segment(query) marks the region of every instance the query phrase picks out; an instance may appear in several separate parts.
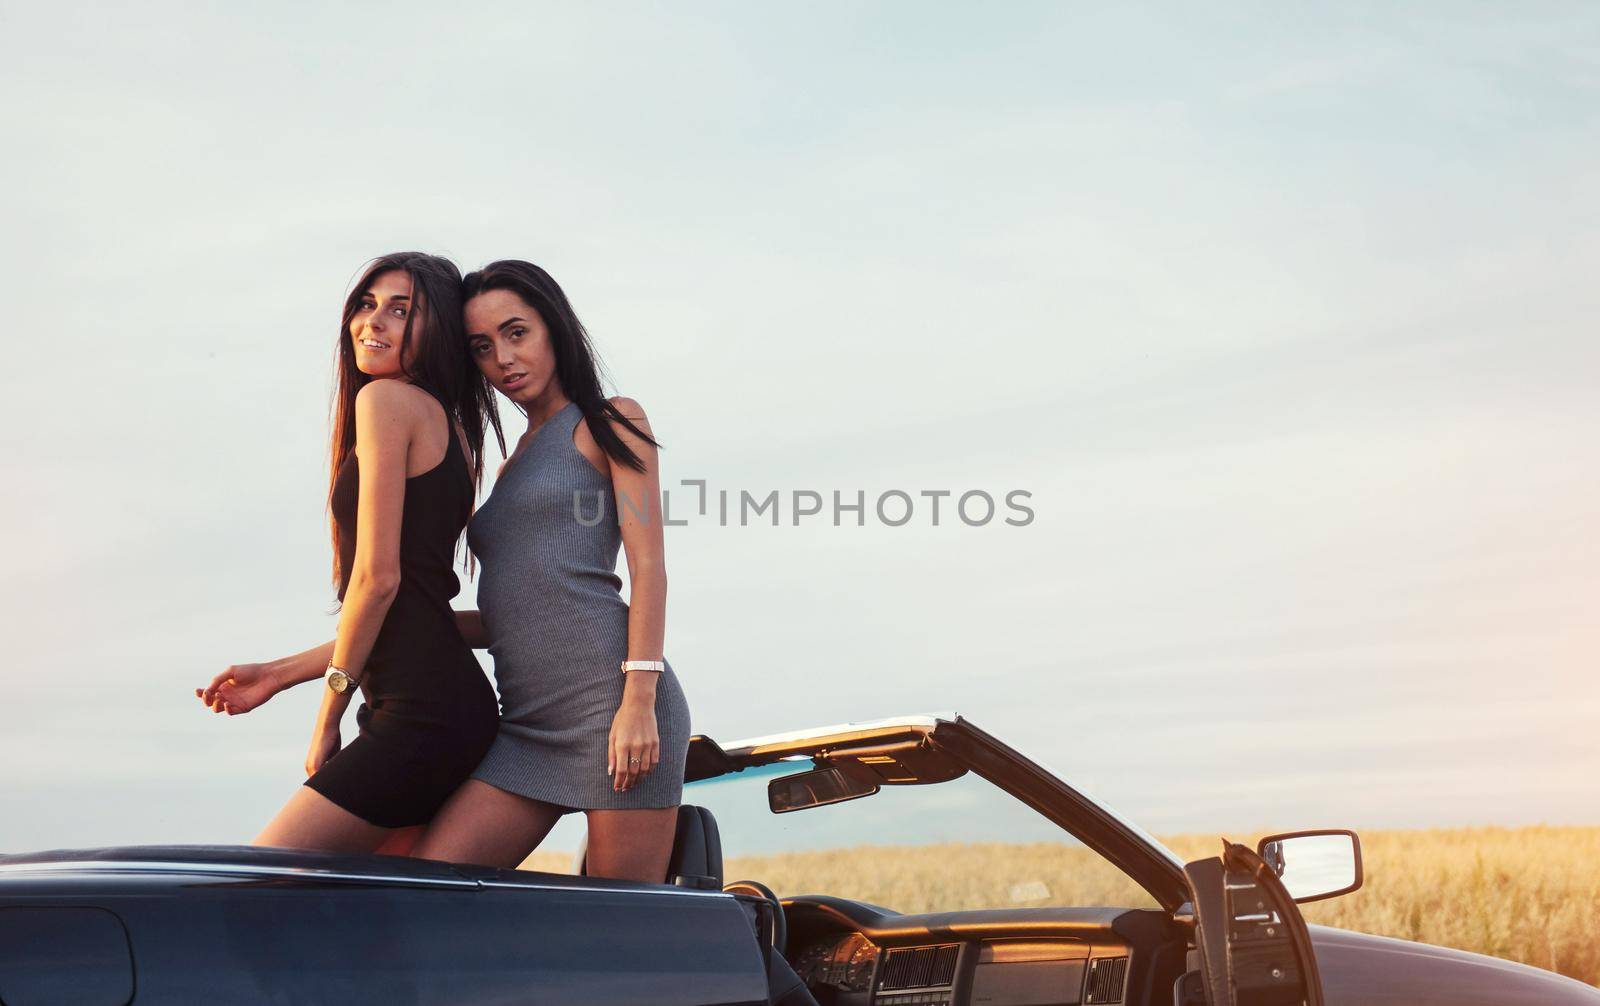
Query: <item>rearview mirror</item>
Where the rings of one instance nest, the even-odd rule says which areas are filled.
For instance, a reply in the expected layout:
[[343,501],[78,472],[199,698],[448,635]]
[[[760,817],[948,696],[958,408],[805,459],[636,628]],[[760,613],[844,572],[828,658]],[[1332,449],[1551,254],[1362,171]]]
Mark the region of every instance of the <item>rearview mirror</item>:
[[880,787],[874,782],[849,774],[839,767],[834,766],[782,777],[770,781],[768,785],[769,806],[773,813],[782,813],[841,802],[872,795],[878,792]]
[[1265,837],[1258,844],[1258,854],[1276,874],[1295,902],[1303,903],[1335,897],[1356,890],[1364,882],[1359,840],[1352,830],[1326,830],[1289,833]]

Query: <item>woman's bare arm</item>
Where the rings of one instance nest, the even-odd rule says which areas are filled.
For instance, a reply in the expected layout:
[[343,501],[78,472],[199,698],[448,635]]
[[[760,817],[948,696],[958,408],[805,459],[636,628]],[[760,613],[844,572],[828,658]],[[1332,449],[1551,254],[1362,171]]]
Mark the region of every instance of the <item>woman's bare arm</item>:
[[[644,472],[609,458],[614,492],[630,583],[627,659],[663,660],[667,582],[661,514],[657,448],[615,421],[612,428],[644,464]],[[613,725],[610,750],[615,789],[630,789],[640,774],[651,770],[659,760],[659,737],[654,711],[658,672],[633,671],[626,674],[622,704]],[[639,429],[654,437],[646,417],[638,402],[620,397],[611,400]]]
[[[359,682],[365,677],[365,665],[400,585],[400,544],[408,452],[420,416],[412,390],[393,380],[376,380],[362,387],[355,400],[356,439],[355,448],[360,468],[355,553],[351,568],[345,571],[346,588],[330,662]],[[336,693],[331,688],[324,690],[306,766],[310,775],[337,749],[339,723],[355,692]]]
[[[332,658],[335,641],[331,639],[302,652],[267,662],[233,665],[216,675],[210,683],[195,692],[201,701],[215,712],[237,715],[254,709],[282,690],[310,681],[321,679]],[[469,647],[482,650],[490,644],[478,610],[455,610],[454,615],[458,630]]]
[[268,662],[231,665],[214,677],[208,685],[194,690],[202,703],[216,713],[226,712],[230,715],[243,714],[263,704],[280,691],[292,686],[321,676],[332,656],[333,644],[331,640],[300,653]]
[[[667,580],[664,562],[663,526],[661,522],[658,455],[656,448],[619,423],[612,423],[613,429],[646,466],[641,472],[611,458],[610,469],[630,583],[628,641],[628,659],[661,660],[663,655]],[[612,401],[641,431],[654,435],[641,407],[634,400],[619,397]]]

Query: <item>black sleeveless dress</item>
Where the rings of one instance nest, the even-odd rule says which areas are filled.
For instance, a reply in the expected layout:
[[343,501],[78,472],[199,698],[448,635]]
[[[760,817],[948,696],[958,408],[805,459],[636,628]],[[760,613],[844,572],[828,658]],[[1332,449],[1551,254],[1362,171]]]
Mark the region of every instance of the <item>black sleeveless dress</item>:
[[[359,737],[336,753],[305,784],[346,810],[377,826],[396,828],[426,823],[479,763],[496,736],[499,711],[493,690],[456,626],[450,602],[460,589],[453,565],[455,546],[472,512],[475,490],[463,448],[445,409],[448,446],[439,466],[405,480],[400,550],[400,584],[365,667],[358,674],[364,701],[357,713]],[[342,602],[355,556],[359,474],[356,453],[351,451],[337,474],[331,499],[343,578],[338,594]]]

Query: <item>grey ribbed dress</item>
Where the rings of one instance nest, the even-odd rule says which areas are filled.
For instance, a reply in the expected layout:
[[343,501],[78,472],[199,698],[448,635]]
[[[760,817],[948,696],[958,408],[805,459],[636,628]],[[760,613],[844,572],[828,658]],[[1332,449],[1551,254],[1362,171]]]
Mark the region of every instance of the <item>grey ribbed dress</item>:
[[574,402],[547,419],[504,471],[468,526],[468,541],[481,566],[478,597],[500,695],[501,717],[497,737],[473,776],[500,789],[573,809],[672,807],[680,803],[690,724],[687,702],[670,663],[658,680],[655,703],[661,761],[625,792],[615,793],[606,770],[610,726],[621,702],[625,680],[619,668],[628,655],[628,610],[615,569],[621,540],[612,483],[578,451],[571,437],[583,414]]

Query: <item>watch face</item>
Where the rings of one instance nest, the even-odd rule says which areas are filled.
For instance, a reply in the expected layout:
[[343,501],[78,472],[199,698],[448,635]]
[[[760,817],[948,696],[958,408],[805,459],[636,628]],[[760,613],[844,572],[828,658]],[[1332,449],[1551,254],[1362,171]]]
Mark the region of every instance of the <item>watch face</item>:
[[329,685],[335,692],[341,694],[347,691],[351,684],[351,680],[347,675],[340,671],[334,671],[329,676]]

